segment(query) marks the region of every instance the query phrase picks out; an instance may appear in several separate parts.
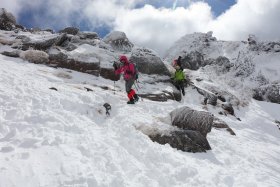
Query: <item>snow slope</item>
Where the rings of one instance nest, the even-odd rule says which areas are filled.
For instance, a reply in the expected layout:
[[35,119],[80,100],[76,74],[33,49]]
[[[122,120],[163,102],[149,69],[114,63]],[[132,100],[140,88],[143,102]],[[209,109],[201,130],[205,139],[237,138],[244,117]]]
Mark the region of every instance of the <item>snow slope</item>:
[[[63,69],[54,69],[41,65],[30,64],[21,60],[7,57],[0,55],[0,181],[0,187],[21,186],[29,187],[42,186],[117,187],[129,186],[134,187],[144,187],[151,186],[155,187],[210,186],[280,186],[280,160],[280,132],[273,121],[280,120],[280,105],[263,102],[250,101],[249,105],[236,111],[236,115],[241,118],[241,122],[232,117],[221,117],[235,132],[238,136],[232,136],[225,131],[213,129],[207,137],[212,149],[206,153],[188,153],[176,150],[167,145],[161,145],[154,143],[138,129],[147,131],[156,128],[168,128],[168,114],[174,109],[185,105],[199,110],[203,110],[201,103],[203,98],[190,88],[186,89],[186,97],[179,103],[174,101],[162,102],[155,102],[144,99],[135,105],[127,105],[123,80],[117,82],[114,95],[114,82],[93,76]],[[160,83],[156,84],[142,83],[140,92],[167,89],[171,86]],[[106,101],[112,105],[111,117],[106,117],[103,105]],[[208,105],[208,110],[216,115],[219,111],[214,107]],[[93,92],[87,92],[84,87],[92,88]],[[103,90],[100,86],[107,86],[109,90]],[[58,91],[48,89],[54,86]]]

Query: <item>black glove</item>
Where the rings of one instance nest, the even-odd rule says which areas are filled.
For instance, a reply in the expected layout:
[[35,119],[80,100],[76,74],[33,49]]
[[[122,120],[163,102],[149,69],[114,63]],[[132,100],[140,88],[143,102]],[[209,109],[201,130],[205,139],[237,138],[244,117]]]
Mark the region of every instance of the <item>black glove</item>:
[[115,63],[114,61],[113,66],[116,71],[118,68],[118,66],[116,62]]

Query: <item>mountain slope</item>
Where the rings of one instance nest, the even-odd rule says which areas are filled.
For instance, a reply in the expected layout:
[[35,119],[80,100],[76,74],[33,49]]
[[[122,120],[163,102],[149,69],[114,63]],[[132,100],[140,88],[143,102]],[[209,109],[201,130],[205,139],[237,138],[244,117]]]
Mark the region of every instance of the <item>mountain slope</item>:
[[[41,65],[31,64],[18,59],[0,56],[0,153],[0,186],[135,186],[263,186],[278,186],[280,182],[278,175],[280,171],[278,157],[280,153],[279,143],[280,134],[273,120],[280,120],[278,113],[280,106],[275,104],[250,100],[250,105],[236,109],[236,115],[241,118],[241,122],[230,116],[219,116],[236,132],[237,136],[231,136],[227,132],[214,129],[207,137],[212,149],[206,153],[190,153],[182,152],[172,148],[168,145],[160,145],[151,141],[143,132],[151,131],[156,128],[166,129],[169,125],[168,113],[176,108],[186,106],[200,110],[205,110],[201,102],[204,98],[189,86],[186,91],[186,95],[182,102],[169,101],[165,102],[154,102],[145,99],[132,106],[126,104],[126,95],[124,91],[124,84],[122,80],[117,82],[115,95],[113,81],[64,69],[54,69]],[[142,76],[139,92],[169,89],[170,85],[160,83],[150,84],[143,82],[150,77]],[[106,101],[112,105],[111,117],[106,117],[103,105]],[[216,107],[207,106],[208,110],[217,116],[219,111]],[[92,88],[93,92],[87,92],[84,87]],[[58,91],[48,89],[54,86]],[[108,90],[101,89],[106,85]]]

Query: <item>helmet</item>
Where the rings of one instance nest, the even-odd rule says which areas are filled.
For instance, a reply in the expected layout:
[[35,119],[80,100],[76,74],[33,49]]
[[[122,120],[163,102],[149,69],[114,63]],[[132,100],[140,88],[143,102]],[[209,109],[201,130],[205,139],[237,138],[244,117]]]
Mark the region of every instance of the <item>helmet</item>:
[[129,62],[126,56],[125,55],[121,55],[119,59],[119,61],[125,64],[129,64],[127,63]]

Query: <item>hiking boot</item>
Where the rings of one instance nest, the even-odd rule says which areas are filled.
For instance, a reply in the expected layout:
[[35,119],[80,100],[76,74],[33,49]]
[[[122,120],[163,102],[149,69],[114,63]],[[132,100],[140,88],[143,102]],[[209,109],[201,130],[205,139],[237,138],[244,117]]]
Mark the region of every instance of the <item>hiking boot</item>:
[[131,100],[126,103],[128,104],[135,104],[135,103],[134,99],[129,99]]
[[134,98],[134,99],[136,103],[139,99],[138,95],[136,94],[135,93]]

